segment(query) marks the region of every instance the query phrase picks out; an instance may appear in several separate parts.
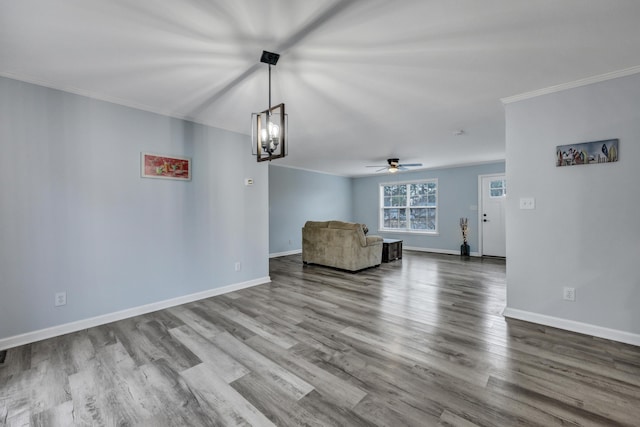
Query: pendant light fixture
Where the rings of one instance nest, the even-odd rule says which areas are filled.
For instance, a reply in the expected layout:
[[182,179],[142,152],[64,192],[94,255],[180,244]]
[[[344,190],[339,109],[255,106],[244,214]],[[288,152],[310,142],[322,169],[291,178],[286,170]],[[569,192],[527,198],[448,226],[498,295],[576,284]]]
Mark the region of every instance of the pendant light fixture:
[[286,123],[285,105],[282,103],[272,107],[271,102],[271,67],[276,65],[280,56],[279,54],[265,51],[263,51],[260,62],[268,64],[269,87],[268,88],[268,109],[261,112],[252,114],[252,140],[253,152],[257,157],[257,162],[268,161],[286,156]]

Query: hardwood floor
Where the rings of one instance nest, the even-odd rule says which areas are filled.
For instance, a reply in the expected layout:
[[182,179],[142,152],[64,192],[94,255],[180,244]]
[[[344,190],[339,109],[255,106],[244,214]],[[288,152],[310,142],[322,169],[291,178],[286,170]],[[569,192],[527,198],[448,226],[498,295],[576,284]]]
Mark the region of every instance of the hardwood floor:
[[302,264],[300,255],[271,259],[271,283],[8,350],[0,371],[0,425],[67,426],[75,425],[216,426],[250,425],[257,426],[397,426],[640,425],[640,348],[518,321],[506,321],[501,315],[505,299],[505,262],[405,251],[403,259],[355,274]]

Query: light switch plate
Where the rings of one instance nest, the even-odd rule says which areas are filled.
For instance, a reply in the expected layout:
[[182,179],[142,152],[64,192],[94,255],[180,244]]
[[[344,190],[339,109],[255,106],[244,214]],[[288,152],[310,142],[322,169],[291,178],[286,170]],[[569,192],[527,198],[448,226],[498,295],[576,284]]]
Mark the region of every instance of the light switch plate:
[[522,197],[524,198],[520,198],[519,207],[520,209],[529,210],[535,209],[535,198],[531,197]]

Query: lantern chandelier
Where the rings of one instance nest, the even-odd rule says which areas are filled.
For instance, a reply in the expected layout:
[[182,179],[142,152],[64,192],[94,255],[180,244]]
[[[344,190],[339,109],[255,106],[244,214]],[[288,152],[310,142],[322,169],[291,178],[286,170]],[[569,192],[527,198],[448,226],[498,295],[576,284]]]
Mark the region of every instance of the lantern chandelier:
[[265,51],[263,51],[260,62],[268,64],[269,85],[268,88],[268,109],[261,112],[252,114],[252,140],[253,152],[257,157],[257,162],[268,161],[286,156],[286,130],[287,123],[284,103],[271,107],[271,65],[275,66],[280,56],[279,54]]

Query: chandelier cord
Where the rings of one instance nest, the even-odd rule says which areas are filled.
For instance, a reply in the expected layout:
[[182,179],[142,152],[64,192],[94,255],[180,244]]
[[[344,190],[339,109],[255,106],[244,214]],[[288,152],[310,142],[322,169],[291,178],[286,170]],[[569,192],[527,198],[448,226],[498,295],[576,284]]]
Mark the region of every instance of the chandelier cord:
[[269,89],[268,98],[268,113],[267,115],[269,116],[271,112],[270,109],[271,111],[271,64],[268,64],[268,74],[269,78],[268,91]]

